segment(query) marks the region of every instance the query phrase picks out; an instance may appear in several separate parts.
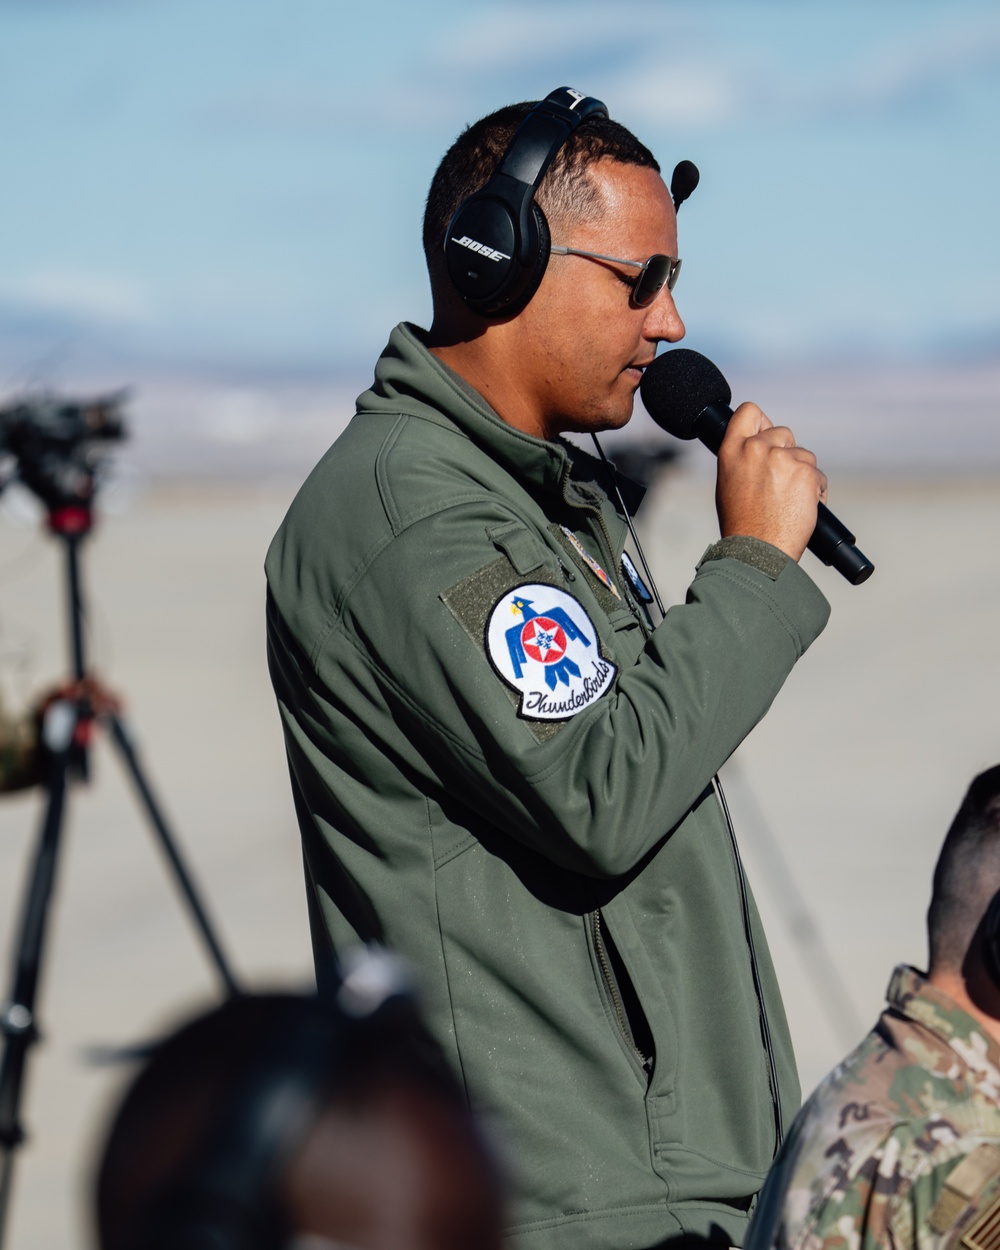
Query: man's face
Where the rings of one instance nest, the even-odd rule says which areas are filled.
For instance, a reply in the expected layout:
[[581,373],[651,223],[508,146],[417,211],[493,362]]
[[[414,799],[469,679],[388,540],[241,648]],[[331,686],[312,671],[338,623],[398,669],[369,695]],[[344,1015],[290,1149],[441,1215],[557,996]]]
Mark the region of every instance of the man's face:
[[[561,431],[595,431],[621,427],[629,420],[643,368],[653,360],[659,341],[678,342],[686,332],[669,291],[664,287],[649,306],[637,309],[629,297],[638,269],[573,255],[551,255],[541,286],[525,310],[506,325],[517,364],[515,381],[521,411],[535,414],[538,428],[528,430],[548,439]],[[676,217],[668,188],[654,170],[604,159],[589,166],[588,176],[604,205],[592,221],[568,220],[551,222],[552,243],[640,262],[657,253],[677,257]]]

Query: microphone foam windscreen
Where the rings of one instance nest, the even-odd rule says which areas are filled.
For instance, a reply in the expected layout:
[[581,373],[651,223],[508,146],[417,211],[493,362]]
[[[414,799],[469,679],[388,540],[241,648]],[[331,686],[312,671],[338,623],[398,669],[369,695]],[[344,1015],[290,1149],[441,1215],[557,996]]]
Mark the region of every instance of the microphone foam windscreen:
[[640,387],[642,401],[652,419],[669,433],[680,439],[695,438],[694,425],[701,413],[711,404],[728,405],[731,399],[731,389],[717,366],[700,353],[689,349],[675,348],[658,357],[645,369]]
[[688,198],[696,188],[700,180],[700,174],[696,165],[689,160],[682,160],[676,165],[671,179],[670,190],[676,209]]

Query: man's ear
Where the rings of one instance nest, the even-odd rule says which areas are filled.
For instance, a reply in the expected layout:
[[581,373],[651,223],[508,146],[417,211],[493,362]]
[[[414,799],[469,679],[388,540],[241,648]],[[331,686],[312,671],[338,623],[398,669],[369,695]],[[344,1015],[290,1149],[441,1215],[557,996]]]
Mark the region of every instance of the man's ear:
[[981,927],[981,950],[983,963],[988,974],[998,991],[1000,991],[1000,890],[993,897],[985,913]]

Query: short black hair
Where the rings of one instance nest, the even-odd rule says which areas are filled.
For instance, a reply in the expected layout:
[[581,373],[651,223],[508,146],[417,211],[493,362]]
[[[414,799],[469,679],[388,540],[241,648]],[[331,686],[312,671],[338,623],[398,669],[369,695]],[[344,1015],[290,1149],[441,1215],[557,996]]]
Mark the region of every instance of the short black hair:
[[972,783],[946,835],[934,874],[932,897],[927,918],[931,970],[957,972],[961,969],[990,901],[1000,888],[1000,764],[977,776]]
[[[503,107],[467,127],[449,148],[434,174],[427,198],[423,226],[423,245],[432,280],[443,269],[443,246],[447,226],[460,204],[489,181],[521,123],[538,102],[530,101]],[[534,197],[550,221],[568,213],[584,216],[598,206],[596,194],[586,175],[589,164],[604,158],[661,171],[653,154],[624,126],[605,117],[590,117],[573,130],[551,163]]]
[[[273,1083],[296,1064],[302,1073],[316,1117],[334,1106],[362,1112],[388,1078],[419,1089],[468,1116],[465,1096],[438,1046],[410,1002],[388,1003],[368,1018],[350,1019],[331,1002],[310,995],[270,994],[237,997],[187,1023],[157,1046],[145,1067],[130,1086],[110,1125],[98,1169],[96,1188],[97,1243],[106,1250],[143,1244],[144,1231],[179,1185],[183,1188],[195,1165],[254,1090]],[[267,1185],[276,1189],[286,1159],[274,1157]],[[260,1195],[261,1220],[270,1216],[280,1198]]]

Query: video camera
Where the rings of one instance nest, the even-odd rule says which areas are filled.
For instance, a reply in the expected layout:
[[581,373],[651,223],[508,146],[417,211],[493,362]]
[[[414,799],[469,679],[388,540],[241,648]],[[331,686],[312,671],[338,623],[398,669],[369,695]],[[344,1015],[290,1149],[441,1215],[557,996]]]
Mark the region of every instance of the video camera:
[[49,394],[16,401],[0,408],[0,491],[15,477],[26,486],[53,512],[60,509],[77,507],[89,510],[106,457],[103,445],[127,437],[122,410],[126,395],[124,391],[86,401],[65,400]]

